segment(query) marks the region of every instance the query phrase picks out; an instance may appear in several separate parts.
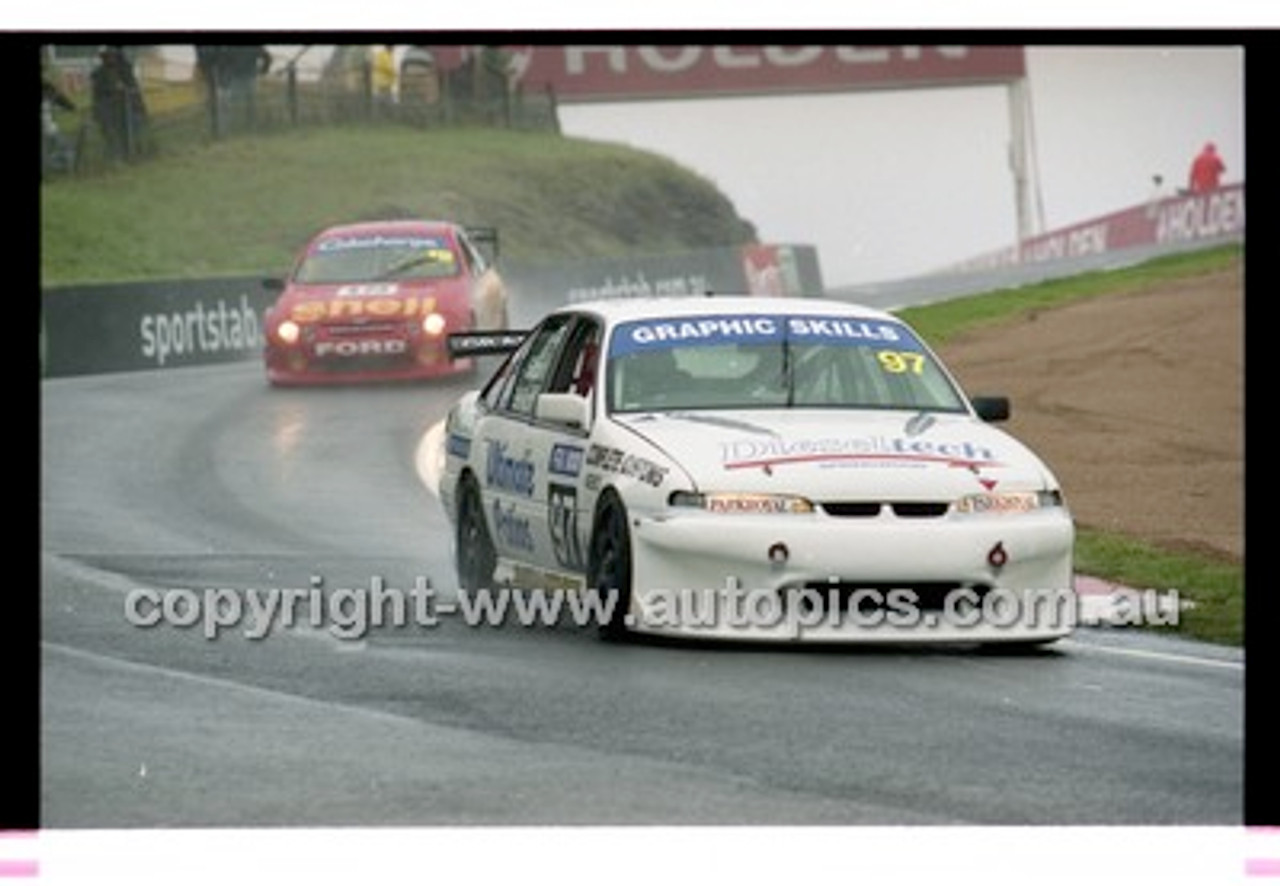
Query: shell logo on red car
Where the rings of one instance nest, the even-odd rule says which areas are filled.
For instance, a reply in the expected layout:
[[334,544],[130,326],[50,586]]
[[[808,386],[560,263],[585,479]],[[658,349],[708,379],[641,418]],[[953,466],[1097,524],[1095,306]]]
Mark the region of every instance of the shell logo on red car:
[[402,299],[379,297],[365,300],[345,297],[296,303],[291,309],[289,317],[297,323],[313,323],[328,319],[339,319],[361,317],[388,318],[409,318],[428,315],[436,309],[436,299],[431,296],[422,297],[412,296]]

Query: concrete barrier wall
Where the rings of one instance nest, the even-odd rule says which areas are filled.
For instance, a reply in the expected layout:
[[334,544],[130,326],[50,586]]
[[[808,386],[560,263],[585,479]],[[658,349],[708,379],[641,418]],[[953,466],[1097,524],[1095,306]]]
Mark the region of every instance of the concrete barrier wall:
[[546,264],[511,261],[503,264],[503,273],[511,292],[512,322],[525,326],[558,305],[600,299],[693,295],[712,293],[744,293],[760,295],[820,296],[824,289],[816,250],[810,246],[764,244],[675,254],[632,257],[624,260],[597,259],[568,263]]
[[[54,287],[43,290],[41,342],[42,368],[45,377],[179,367],[260,358],[264,341],[263,314],[277,296],[263,288],[259,277],[232,277],[200,280],[167,280]],[[595,298],[690,294],[708,291],[792,295],[818,295],[823,289],[816,251],[812,246],[758,245],[662,255],[545,264],[511,260],[500,263],[510,293],[512,322],[516,327],[531,325],[546,312],[565,303]]]

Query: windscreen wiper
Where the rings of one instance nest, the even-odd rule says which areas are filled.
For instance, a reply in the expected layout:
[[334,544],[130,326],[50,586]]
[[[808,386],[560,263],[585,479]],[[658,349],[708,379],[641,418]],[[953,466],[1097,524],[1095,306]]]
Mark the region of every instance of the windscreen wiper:
[[377,280],[388,280],[405,271],[423,264],[433,263],[437,261],[436,257],[430,254],[424,254],[422,255],[410,256],[395,263],[378,275]]

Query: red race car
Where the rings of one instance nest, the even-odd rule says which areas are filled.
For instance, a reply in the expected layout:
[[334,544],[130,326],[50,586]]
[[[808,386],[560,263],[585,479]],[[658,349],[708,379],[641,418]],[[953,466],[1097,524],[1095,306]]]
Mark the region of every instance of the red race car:
[[491,259],[476,245],[485,241],[496,254],[496,233],[490,228],[469,228],[448,221],[390,220],[333,226],[314,236],[302,251],[288,279],[263,281],[282,293],[265,315],[266,341],[264,356],[268,381],[275,385],[412,379],[433,377],[473,369],[472,358],[451,359],[446,344],[449,333],[507,328],[506,289]]

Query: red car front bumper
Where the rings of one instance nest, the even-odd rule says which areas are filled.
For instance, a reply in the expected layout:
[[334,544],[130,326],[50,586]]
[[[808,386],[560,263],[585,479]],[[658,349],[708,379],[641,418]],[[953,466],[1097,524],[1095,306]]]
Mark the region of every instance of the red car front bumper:
[[278,342],[268,342],[264,355],[268,381],[277,385],[313,385],[429,379],[469,372],[475,368],[472,359],[450,360],[443,338],[417,340],[382,336],[378,338],[352,335],[301,340],[291,345]]

